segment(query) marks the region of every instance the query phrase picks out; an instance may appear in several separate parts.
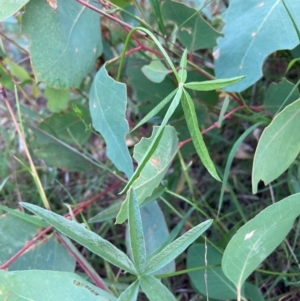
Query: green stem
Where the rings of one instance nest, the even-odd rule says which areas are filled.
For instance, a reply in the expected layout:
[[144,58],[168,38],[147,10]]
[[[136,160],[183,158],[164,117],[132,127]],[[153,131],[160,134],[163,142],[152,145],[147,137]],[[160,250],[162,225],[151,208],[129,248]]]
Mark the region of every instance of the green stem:
[[139,31],[144,32],[149,36],[150,36],[157,46],[167,61],[172,70],[173,71],[178,82],[180,82],[180,79],[177,71],[173,63],[165,50],[155,36],[148,30],[142,27],[136,27],[130,31],[125,41],[125,42],[121,56],[120,63],[118,70],[117,76],[116,80],[119,81],[120,80],[121,72],[124,61],[126,50],[128,46],[128,44],[132,35],[135,31]]

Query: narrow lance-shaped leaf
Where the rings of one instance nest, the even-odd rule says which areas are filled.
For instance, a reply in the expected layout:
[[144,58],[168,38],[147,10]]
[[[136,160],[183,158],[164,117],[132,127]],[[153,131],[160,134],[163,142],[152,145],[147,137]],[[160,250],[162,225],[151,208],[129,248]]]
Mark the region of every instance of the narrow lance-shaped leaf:
[[167,96],[154,108],[140,121],[138,123],[131,131],[132,132],[136,130],[139,127],[150,120],[153,117],[159,113],[170,101],[176,93],[177,91],[177,89],[176,89],[173,91]]
[[128,257],[128,256],[118,249],[112,244],[108,241],[102,238],[95,233],[87,229],[82,225],[74,221],[69,220],[63,217],[48,210],[44,209],[32,204],[21,202],[20,204],[25,208],[46,220],[50,224],[54,226],[57,230],[84,246],[91,251],[114,265],[122,269],[131,273],[136,274],[136,270],[134,265]]
[[137,299],[138,294],[139,290],[139,280],[137,280],[129,286],[119,297],[117,300],[118,301],[136,301]]
[[180,69],[178,73],[180,80],[181,83],[185,83],[185,82],[187,78],[187,72],[185,68],[186,68],[187,64],[187,49],[185,49],[182,55],[182,57],[180,63]]
[[221,89],[228,86],[236,83],[239,82],[245,78],[245,76],[237,76],[239,77],[235,77],[226,79],[218,79],[205,81],[199,82],[193,82],[185,83],[184,86],[186,88],[197,91],[208,91],[212,90]]
[[126,108],[127,102],[126,85],[122,83],[117,82],[109,76],[104,65],[98,72],[95,77],[91,88],[90,95],[89,104],[93,127],[104,137],[107,147],[107,157],[113,162],[117,168],[125,173],[129,179],[133,173],[133,167],[131,158],[126,144],[125,137],[129,130],[128,122],[125,118]]
[[194,227],[171,243],[163,249],[157,254],[148,261],[145,268],[144,273],[149,274],[161,268],[174,259],[180,254],[192,243],[201,235],[202,235],[205,230],[209,228],[212,223],[212,220],[208,220]]
[[247,278],[259,265],[283,240],[291,229],[296,218],[300,213],[300,194],[294,194],[268,207],[239,229],[237,233],[232,237],[225,250],[222,261],[222,267],[225,274],[234,284],[238,290],[239,290]]
[[208,171],[216,180],[221,181],[218,175],[214,165],[210,157],[206,147],[201,133],[199,129],[198,122],[193,101],[190,96],[188,92],[184,90],[184,93],[182,99],[182,105],[185,117],[192,140],[196,150],[203,164]]
[[180,101],[182,94],[182,88],[179,88],[170,106],[167,111],[161,124],[151,144],[148,149],[145,153],[143,158],[139,163],[138,167],[130,179],[121,193],[125,192],[132,184],[138,177],[148,161],[157,147],[159,140],[160,139],[165,126],[174,112],[178,105]]
[[221,127],[222,125],[223,120],[224,116],[225,113],[228,107],[229,103],[230,100],[228,94],[225,98],[225,99],[222,106],[218,120],[218,127]]
[[145,275],[141,277],[140,281],[140,285],[146,295],[150,301],[176,301],[176,299],[172,293],[167,289],[167,287],[162,284],[160,280],[157,279],[153,276],[147,275]]
[[133,260],[138,272],[139,272],[144,268],[146,255],[145,243],[144,239],[143,228],[141,217],[140,209],[138,203],[137,197],[134,189],[130,189],[129,193],[128,210],[129,235],[130,239],[130,243]]
[[260,139],[255,153],[252,174],[252,187],[253,193],[257,192],[258,181],[263,180],[266,186],[268,184],[282,174],[290,165],[295,159],[299,153],[300,149],[300,99],[289,105],[276,116],[268,127],[266,127]]

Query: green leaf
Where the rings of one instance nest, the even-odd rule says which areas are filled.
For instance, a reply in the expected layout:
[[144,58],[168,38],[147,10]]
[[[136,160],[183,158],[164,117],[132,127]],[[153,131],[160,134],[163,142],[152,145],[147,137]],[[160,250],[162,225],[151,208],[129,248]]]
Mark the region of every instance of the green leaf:
[[18,64],[8,58],[5,58],[3,61],[10,73],[12,75],[23,81],[30,80],[31,80],[31,77],[29,73],[22,67]]
[[234,284],[238,290],[239,290],[247,278],[263,261],[283,240],[291,229],[296,218],[300,213],[300,208],[299,204],[300,198],[300,194],[295,194],[268,207],[239,229],[237,233],[232,237],[225,250],[222,261],[222,268],[225,274]]
[[222,126],[223,118],[224,120],[224,115],[228,107],[230,100],[229,96],[227,94],[225,98],[225,99],[222,105],[222,106],[218,120],[218,127],[221,127]]
[[235,77],[226,79],[221,79],[211,80],[199,82],[193,82],[185,83],[184,86],[186,88],[197,91],[208,91],[212,90],[221,89],[228,86],[238,82],[244,79],[246,77],[242,76],[237,76],[239,77]]
[[94,65],[96,58],[101,54],[102,50],[101,33],[99,25],[99,15],[75,1],[71,1],[57,0],[57,9],[53,10],[45,1],[35,0],[31,0],[26,6],[25,12],[22,18],[23,28],[23,32],[30,38],[30,57],[36,80],[46,82],[48,86],[60,89],[65,89],[79,86],[83,78],[90,72]]
[[[37,242],[30,248],[13,262],[8,268],[10,271],[17,270],[33,270],[31,269],[66,271],[73,272],[75,268],[75,260],[63,246],[53,237],[49,237],[49,239]],[[11,213],[7,214],[1,216],[0,221],[1,250],[0,255],[0,266],[15,254],[29,241],[39,232],[41,225],[48,226],[48,224],[38,220],[36,217],[25,214],[16,210],[10,209]],[[9,210],[9,208],[4,208],[4,210]]]
[[253,125],[244,132],[234,144],[228,156],[224,172],[222,185],[219,200],[218,209],[218,213],[219,215],[222,206],[224,193],[226,188],[229,175],[231,166],[235,155],[245,138],[256,128],[263,123],[261,122],[260,122]]
[[[134,93],[134,99],[137,103],[139,107],[139,112],[146,115],[157,105],[165,98],[177,88],[177,86],[172,78],[169,74],[162,83],[155,83],[151,81],[145,76],[141,70],[143,66],[149,63],[149,61],[143,60],[140,58],[127,58],[126,71],[127,84],[133,89]],[[159,115],[164,116],[165,110]]]
[[107,157],[113,162],[117,168],[125,173],[129,179],[133,173],[133,167],[132,162],[126,143],[125,137],[129,131],[128,123],[125,117],[127,101],[126,86],[125,84],[117,82],[109,76],[104,65],[96,75],[91,88],[89,103],[93,126],[105,139],[107,147]]
[[137,280],[131,284],[119,297],[117,300],[118,301],[136,301],[137,299],[138,294],[139,290],[139,280]]
[[[70,110],[59,113],[54,113],[49,117],[44,119],[42,123],[40,123],[39,128],[49,133],[53,134],[60,140],[69,144],[78,145],[83,145],[87,142],[91,135],[91,132],[86,130],[86,126],[83,122],[74,111],[68,111]],[[90,118],[89,113],[86,107],[80,105],[80,109],[82,113],[85,123],[88,124],[90,123]]]
[[148,260],[145,268],[144,273],[150,274],[161,268],[173,260],[187,248],[191,244],[201,235],[202,235],[205,230],[209,228],[212,223],[212,220],[208,220],[194,227],[171,243],[153,257]]
[[74,273],[51,271],[38,271],[34,270],[28,271],[23,271],[7,272],[2,270],[0,273],[0,285],[1,297],[4,300],[24,300],[37,301],[41,300],[46,301],[60,300],[69,301],[79,300],[92,301],[116,301],[117,299],[113,296],[90,283]]
[[194,144],[196,150],[203,164],[208,171],[216,180],[221,181],[214,166],[213,162],[212,162],[206,147],[201,133],[199,129],[198,124],[197,118],[193,101],[190,96],[188,92],[184,90],[184,93],[182,99],[182,105],[184,112],[186,122]]
[[146,256],[146,252],[143,228],[140,210],[138,203],[137,197],[134,189],[129,189],[128,212],[128,224],[129,238],[131,250],[133,261],[136,267],[138,272],[142,271],[144,269]]
[[59,112],[66,109],[68,104],[69,98],[69,90],[57,89],[52,88],[50,87],[46,87],[45,94],[46,99],[47,97],[47,105],[48,109],[52,112]]
[[131,261],[123,252],[118,249],[108,241],[102,238],[95,233],[87,229],[82,225],[74,221],[69,220],[48,210],[43,209],[37,206],[27,203],[19,203],[25,208],[46,220],[50,224],[54,226],[57,230],[84,246],[92,252],[96,254],[114,265],[131,273],[136,274],[136,270],[133,263]]
[[[192,284],[196,291],[205,296],[218,300],[236,299],[236,290],[232,283],[228,279],[223,272],[221,267],[222,255],[220,252],[210,245],[205,246],[204,244],[194,244],[188,249],[187,258],[187,269],[194,269],[201,266],[203,269],[197,271],[189,272],[188,274]],[[247,281],[242,288],[242,294],[247,299],[254,301],[263,301],[264,299],[257,287]],[[211,266],[206,269],[205,273],[205,266]],[[206,277],[207,281],[205,284],[205,277]]]
[[266,127],[260,139],[255,153],[252,174],[252,188],[254,195],[257,191],[258,181],[263,180],[266,185],[281,175],[290,165],[296,158],[299,153],[300,147],[300,99],[288,106],[276,116],[268,127]]
[[132,130],[131,132],[132,132],[142,125],[148,121],[153,117],[159,113],[173,97],[177,92],[177,89],[173,91],[167,96],[155,107],[140,121],[138,123]]
[[37,218],[33,216],[20,211],[9,208],[0,204],[0,210],[7,212],[12,215],[19,218],[20,219],[25,221],[38,227],[47,227],[48,225],[49,224],[45,222],[39,218]]
[[181,3],[167,0],[163,3],[162,8],[162,13],[164,18],[173,22],[177,25],[178,29],[178,39],[184,47],[191,51],[213,47],[216,45],[216,41],[220,34],[209,25],[201,16],[201,12],[187,6]]
[[35,138],[34,143],[34,152],[35,156],[39,158],[44,160],[48,165],[57,167],[62,168],[66,170],[73,171],[88,171],[92,169],[95,164],[92,160],[85,156],[84,154],[68,144],[60,140],[46,131],[44,131],[38,128],[30,127],[33,131]]
[[148,79],[155,83],[161,83],[165,78],[170,72],[165,66],[159,59],[155,59],[157,60],[152,60],[150,64],[146,65],[143,66],[141,70]]
[[[92,223],[105,221],[113,218],[116,217],[120,209],[123,202],[122,201],[118,201],[106,209],[103,210],[89,220],[89,223]],[[151,195],[144,200],[142,204],[140,204],[141,207],[153,202],[159,197],[162,195],[165,190],[165,188],[160,186],[161,187],[156,188]]]
[[[205,270],[205,268],[201,270],[190,272],[188,274],[192,284],[195,289],[204,296],[208,296],[213,299],[219,300],[236,299],[236,290],[233,284],[228,279],[224,274],[221,267],[222,255],[221,253],[211,246],[206,246],[203,244],[194,244],[188,249],[187,258],[187,269],[192,269],[198,267],[202,267],[216,265],[220,265],[218,266],[212,267]],[[205,273],[207,276],[207,283],[205,283]]]
[[[143,230],[145,239],[146,253],[148,258],[159,252],[162,248],[166,246],[175,239],[168,240],[169,236],[169,232],[164,215],[157,202],[153,202],[145,206],[141,207],[141,215],[143,223]],[[175,261],[172,261],[161,269],[155,272],[154,274],[164,274],[171,273],[175,271]],[[126,242],[128,246],[128,239],[126,236]]]
[[267,90],[265,95],[264,106],[265,110],[275,115],[275,114],[279,113],[277,112],[282,109],[296,100],[299,99],[300,95],[296,85],[295,85],[289,81],[285,78],[282,78],[284,79],[279,83],[271,83]]
[[29,0],[13,0],[15,1],[0,0],[0,22],[4,21],[6,19],[14,14],[20,10]]
[[[143,203],[146,198],[151,195],[154,190],[161,182],[168,170],[177,152],[178,146],[178,140],[176,130],[170,126],[166,126],[161,137],[159,144],[137,179],[132,186],[136,192],[139,204]],[[134,147],[134,159],[140,164],[143,159],[145,154],[153,144],[153,142],[159,130],[159,127],[154,127],[152,136],[149,138],[142,138],[140,142]],[[123,223],[127,218],[127,209],[128,193],[127,198],[123,203],[117,217],[116,223]]]
[[[292,21],[284,6],[283,1],[263,1],[259,0],[247,1],[232,0],[224,15],[223,20],[225,24],[223,32],[225,37],[218,40],[218,45],[214,51],[216,78],[223,78],[233,77],[241,75],[246,75],[246,79],[240,83],[226,88],[226,91],[232,91],[239,92],[244,90],[256,82],[262,75],[262,66],[267,56],[278,50],[285,49],[292,49],[300,43]],[[297,1],[288,1],[291,9],[295,13],[300,10],[300,3]],[[300,27],[300,21],[297,26]],[[296,19],[299,20],[299,15]]]
[[140,285],[146,295],[150,301],[176,301],[176,299],[172,293],[157,279],[153,276],[147,275],[145,275],[140,278]]
[[155,13],[156,20],[160,30],[163,35],[166,35],[166,31],[163,18],[162,16],[161,7],[161,2],[158,0],[149,0],[150,4],[152,9]]
[[187,49],[185,49],[182,55],[180,62],[180,67],[181,69],[185,69],[187,66],[187,56],[188,52]]
[[[163,131],[167,123],[172,115],[179,104],[182,94],[182,90],[183,89],[179,88],[165,115],[163,120],[160,126],[155,133],[154,137],[151,142],[150,146],[148,148],[144,153],[140,161],[139,159],[139,164],[137,168],[132,176],[121,193],[122,193],[128,189],[136,179],[137,179],[147,163],[154,154],[155,151],[163,134]],[[158,169],[160,169],[160,161],[159,164]],[[140,198],[138,195],[138,199],[140,200]]]
[[35,244],[34,248],[30,248],[28,251],[23,254],[15,261],[9,266],[9,271],[24,270],[49,270],[67,272],[74,272],[76,265],[76,261],[68,251],[56,238],[52,236],[48,240]]

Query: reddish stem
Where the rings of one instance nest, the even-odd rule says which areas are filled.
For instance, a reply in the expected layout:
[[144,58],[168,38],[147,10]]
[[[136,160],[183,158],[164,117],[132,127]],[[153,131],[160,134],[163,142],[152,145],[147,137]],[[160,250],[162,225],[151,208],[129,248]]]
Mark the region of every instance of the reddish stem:
[[[23,247],[7,261],[2,265],[0,266],[0,270],[5,269],[10,265],[24,253],[39,239],[44,235],[49,232],[52,228],[52,226],[49,226],[43,230],[28,242],[26,243],[24,247]],[[119,181],[118,181],[103,191],[103,192],[99,193],[93,197],[89,200],[78,205],[79,208],[74,210],[74,215],[76,216],[78,215],[90,205],[101,197],[108,193],[110,191],[119,186],[123,182]],[[67,214],[64,215],[66,218],[71,216],[68,212]]]

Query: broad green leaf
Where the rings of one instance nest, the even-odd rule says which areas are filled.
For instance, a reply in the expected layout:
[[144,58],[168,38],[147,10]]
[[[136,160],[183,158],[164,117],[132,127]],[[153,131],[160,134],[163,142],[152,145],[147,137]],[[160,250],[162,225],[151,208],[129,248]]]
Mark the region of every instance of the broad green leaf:
[[[56,113],[43,121],[38,128],[31,126],[30,127],[34,134],[35,138],[31,146],[34,150],[34,154],[51,166],[56,166],[71,171],[85,171],[90,170],[95,166],[100,166],[81,151],[78,150],[71,145],[83,145],[89,138],[92,132],[86,131],[86,127],[80,118],[73,112],[67,112]],[[90,124],[90,119],[88,111],[85,107],[78,105],[82,113],[83,118],[86,124]]]
[[[267,1],[256,0],[246,1],[232,0],[228,8],[224,14],[223,19],[225,26],[223,31],[224,37],[218,39],[218,45],[214,51],[216,78],[224,78],[235,77],[241,75],[245,75],[246,79],[240,83],[236,84],[225,89],[227,91],[241,92],[256,82],[262,75],[262,66],[267,56],[278,50],[285,49],[292,49],[300,43],[292,21],[284,6],[283,1],[279,0]],[[288,1],[291,9],[294,13],[300,10],[300,5],[299,1]],[[300,28],[300,21],[297,27]]]
[[107,147],[107,155],[117,168],[125,173],[128,178],[132,177],[133,169],[132,161],[126,144],[125,136],[129,133],[128,123],[125,117],[127,101],[126,86],[125,84],[117,82],[109,76],[104,65],[96,75],[91,88],[89,103],[93,126],[105,139]]
[[[63,246],[54,237],[49,237],[49,239],[37,242],[29,249],[14,261],[8,268],[10,271],[17,270],[27,270],[31,269],[42,270],[52,270],[73,272],[75,268],[75,260]],[[0,266],[14,255],[29,241],[34,238],[34,236],[38,234],[42,223],[33,216],[29,216],[15,210],[10,210],[15,212],[0,216],[0,235],[1,239]],[[24,220],[24,215],[27,219],[31,218],[31,221]],[[22,214],[23,216],[18,217],[18,214]]]
[[216,45],[216,40],[221,34],[214,30],[201,16],[201,12],[189,7],[184,4],[177,2],[168,0],[163,3],[162,8],[162,13],[164,18],[173,22],[177,25],[178,29],[178,39],[189,51],[193,51],[213,47]]
[[45,222],[41,219],[25,213],[18,210],[15,210],[8,207],[4,206],[0,204],[0,210],[4,211],[8,213],[13,216],[14,216],[22,220],[34,225],[38,227],[47,227],[49,224]]
[[152,61],[151,62],[151,63],[147,65],[144,65],[141,70],[148,79],[155,83],[161,83],[165,78],[170,72],[165,66],[159,59],[157,59]]
[[17,12],[30,0],[13,0],[15,1],[0,0],[0,22],[3,21]]
[[31,239],[38,234],[39,229],[38,227],[19,218],[10,214],[1,215],[0,220],[0,232],[1,242],[0,263],[1,266],[5,262],[25,245],[25,243]]
[[129,190],[128,211],[128,225],[129,239],[133,261],[136,267],[138,272],[142,271],[144,269],[146,256],[145,240],[144,237],[143,228],[140,210],[136,194],[133,188]]
[[224,193],[226,188],[231,166],[235,155],[241,145],[246,137],[256,128],[263,123],[261,122],[260,122],[253,125],[246,130],[239,138],[234,144],[228,156],[224,172],[222,184],[220,194],[218,208],[218,213],[219,215],[222,206]]
[[275,115],[278,111],[282,109],[296,100],[299,99],[300,95],[297,86],[292,83],[285,78],[279,83],[271,83],[267,90],[265,94],[264,106],[265,110]]
[[62,168],[66,170],[73,171],[89,171],[95,166],[94,162],[76,149],[68,144],[60,140],[46,131],[36,128],[32,128],[35,138],[33,147],[35,156],[39,158],[44,160],[48,165],[57,167]]
[[[146,253],[149,261],[149,257],[153,256],[157,253],[163,248],[173,241],[174,239],[169,240],[169,233],[168,229],[164,215],[157,202],[153,202],[145,206],[141,207],[141,213],[143,228],[144,237],[146,238],[145,241]],[[175,261],[172,261],[161,269],[155,272],[154,274],[164,274],[171,273],[175,271]],[[126,245],[129,247],[128,231],[126,231]]]
[[50,224],[54,226],[57,230],[84,246],[91,251],[114,265],[131,273],[136,274],[136,270],[133,264],[126,254],[125,254],[108,241],[99,236],[95,233],[87,229],[82,225],[74,221],[69,220],[63,217],[48,210],[43,209],[35,205],[27,203],[22,202],[21,205],[25,208],[46,220]]
[[244,79],[246,77],[242,76],[237,76],[239,77],[235,77],[226,79],[221,79],[211,80],[200,82],[193,82],[185,83],[184,86],[186,88],[197,91],[208,91],[212,90],[221,89],[228,86],[238,82]]
[[[155,188],[158,187],[168,170],[177,152],[178,146],[178,140],[175,128],[170,126],[166,126],[157,147],[141,172],[137,180],[133,183],[132,187],[135,189],[139,203],[142,204],[147,197],[151,196]],[[152,136],[149,138],[142,138],[140,142],[134,147],[134,158],[140,165],[147,151],[152,147],[154,139],[159,131],[159,127],[154,127]],[[117,217],[116,223],[123,223],[127,218],[127,209],[128,193],[126,199],[123,203]]]
[[251,283],[250,282],[246,282],[244,288],[244,294],[245,298],[251,301],[265,301],[265,300],[259,288]]
[[161,268],[173,260],[179,255],[191,244],[201,235],[202,235],[205,230],[209,228],[212,223],[212,220],[208,220],[194,227],[184,234],[171,243],[162,250],[148,261],[145,268],[144,273],[150,274]]
[[203,164],[208,171],[216,180],[221,181],[218,175],[214,165],[210,157],[204,142],[202,135],[200,131],[193,101],[190,96],[188,92],[184,90],[184,93],[182,99],[182,105],[184,112],[186,122],[194,144],[196,150]]
[[[47,132],[56,136],[60,140],[69,144],[78,145],[83,145],[87,142],[91,135],[91,132],[86,130],[86,126],[74,111],[67,110],[67,111],[52,114],[50,117],[44,119],[42,123],[40,123],[39,128]],[[84,120],[86,124],[90,124],[91,120],[87,108],[83,106],[78,106],[81,111]]]
[[263,261],[283,240],[291,229],[296,218],[300,213],[300,194],[295,194],[268,207],[239,229],[229,242],[225,250],[222,261],[222,269],[226,276],[231,280],[238,290],[239,290],[247,278]]
[[[219,266],[212,267],[205,270],[205,269],[200,270],[188,273],[189,277],[194,288],[200,293],[205,296],[208,294],[209,298],[219,300],[236,299],[236,289],[229,279],[225,276],[222,270],[221,266],[222,254],[213,247],[208,245],[207,247],[203,244],[194,244],[188,249],[187,258],[187,269],[192,269],[197,267],[201,267],[219,265]],[[205,273],[207,276],[207,280],[205,280]]]
[[28,251],[23,254],[15,261],[9,266],[9,271],[24,270],[49,270],[67,272],[75,272],[76,262],[75,260],[68,251],[56,238],[52,236],[47,240],[42,243],[36,243],[34,247],[29,249]]
[[166,105],[173,97],[177,92],[177,89],[172,92],[166,97],[155,107],[140,121],[138,123],[132,130],[131,132],[132,132],[142,125],[147,122],[161,111]]
[[[139,107],[139,112],[146,115],[165,98],[177,88],[176,84],[171,76],[166,77],[163,82],[159,83],[155,83],[151,81],[145,76],[141,70],[143,66],[150,62],[139,58],[129,58],[126,62],[126,72],[127,84],[133,89],[134,93],[133,98],[137,103]],[[164,117],[166,110],[163,110],[159,115]]]
[[[236,289],[232,283],[228,279],[223,272],[221,266],[222,254],[210,245],[209,244],[206,248],[204,244],[194,244],[188,249],[187,258],[187,269],[193,269],[199,267],[203,267],[203,269],[188,273],[189,277],[194,288],[202,295],[218,300],[236,299]],[[247,281],[242,288],[242,294],[247,299],[253,301],[263,301],[264,299],[257,287]],[[205,266],[212,266],[207,268],[205,273]]]
[[117,300],[118,301],[136,301],[137,299],[138,294],[139,290],[139,280],[137,280],[129,286],[119,297]]
[[46,82],[48,86],[60,89],[65,89],[79,86],[83,78],[90,72],[94,65],[96,58],[101,54],[102,50],[101,34],[99,22],[99,14],[96,13],[75,1],[71,1],[57,0],[57,9],[53,10],[47,3],[47,1],[31,0],[26,6],[24,14],[22,18],[22,27],[23,31],[29,38],[31,42],[29,51],[32,65],[35,75],[37,81],[42,81]]
[[9,272],[2,270],[0,273],[0,283],[1,299],[6,300],[19,301],[23,300],[38,301],[42,300],[45,301],[61,300],[68,301],[80,300],[91,301],[116,301],[117,299],[113,296],[97,287],[74,273],[51,271],[38,271],[34,270],[28,271],[21,271]]
[[[148,148],[143,150],[144,152],[142,158],[138,161],[139,165],[121,193],[127,190],[132,184],[140,175],[146,164],[147,164],[151,157],[154,158],[154,153],[157,148],[161,138],[163,134],[163,132],[167,123],[173,114],[175,110],[179,104],[182,94],[183,90],[179,88],[165,115],[161,124],[154,133],[154,136]],[[157,165],[157,169],[160,170],[162,165],[158,161],[159,165],[158,167]],[[138,194],[138,198],[141,203],[140,197]],[[155,166],[156,165],[154,161],[152,162]],[[151,194],[147,195],[148,196]]]
[[45,94],[46,99],[47,97],[47,106],[50,111],[56,113],[54,112],[59,112],[66,109],[68,104],[69,98],[69,90],[57,89],[52,88],[50,87],[46,87]]
[[140,278],[140,285],[142,289],[150,301],[176,301],[176,299],[172,293],[168,290],[166,286],[165,286],[157,279],[153,276],[147,275],[145,275]]
[[300,149],[300,99],[299,99],[288,106],[277,115],[276,116],[268,127],[266,127],[260,139],[255,153],[252,174],[252,188],[254,195],[257,191],[258,181],[263,180],[266,185],[281,175],[290,165],[295,159],[299,153]]

